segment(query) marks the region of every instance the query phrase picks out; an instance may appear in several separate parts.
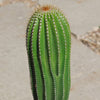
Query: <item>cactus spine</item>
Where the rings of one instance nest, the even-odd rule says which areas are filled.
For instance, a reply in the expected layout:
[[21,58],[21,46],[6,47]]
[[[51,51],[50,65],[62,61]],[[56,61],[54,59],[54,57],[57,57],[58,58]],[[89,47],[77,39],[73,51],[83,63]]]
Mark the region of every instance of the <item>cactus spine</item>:
[[70,34],[70,30],[69,25],[65,17],[58,9],[53,6],[43,6],[36,9],[36,10],[30,19],[29,23],[27,27],[26,38],[26,44],[29,62],[30,75],[31,79],[31,85],[34,98],[34,100],[68,100],[70,88],[70,42],[71,44],[70,38],[71,40]]

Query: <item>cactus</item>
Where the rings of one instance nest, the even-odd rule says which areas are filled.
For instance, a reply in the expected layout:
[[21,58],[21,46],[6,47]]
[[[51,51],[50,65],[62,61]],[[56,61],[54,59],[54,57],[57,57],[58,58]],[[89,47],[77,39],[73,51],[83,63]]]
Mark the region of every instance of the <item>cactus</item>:
[[31,18],[27,27],[26,38],[26,44],[28,57],[29,63],[29,67],[31,80],[31,84],[34,100],[68,100],[70,89],[70,45],[71,43],[70,38],[71,40],[70,34],[70,30],[69,25],[65,17],[61,12],[60,10],[53,6],[47,6],[49,5],[45,6],[42,6],[36,9]]

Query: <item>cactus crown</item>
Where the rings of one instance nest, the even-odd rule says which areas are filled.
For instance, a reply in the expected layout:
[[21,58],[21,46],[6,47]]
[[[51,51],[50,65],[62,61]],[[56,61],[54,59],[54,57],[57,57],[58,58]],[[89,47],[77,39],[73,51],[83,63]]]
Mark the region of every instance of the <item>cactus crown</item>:
[[29,62],[30,75],[31,79],[31,83],[33,94],[35,100],[68,100],[70,88],[70,30],[69,25],[65,17],[60,11],[60,10],[53,6],[52,6],[46,5],[48,6],[43,6],[36,9],[34,13],[30,19],[28,26],[27,25],[26,44]]
[[35,9],[35,12],[38,11],[42,13],[44,13],[49,12],[53,10],[57,10],[58,9],[54,6],[50,5],[42,5],[44,6],[40,6]]

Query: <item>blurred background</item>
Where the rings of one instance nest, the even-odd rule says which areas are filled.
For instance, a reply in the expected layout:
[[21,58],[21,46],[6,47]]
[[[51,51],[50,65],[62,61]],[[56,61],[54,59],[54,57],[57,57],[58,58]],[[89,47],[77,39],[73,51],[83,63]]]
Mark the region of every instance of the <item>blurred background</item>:
[[60,8],[63,12],[68,20],[71,30],[71,42],[72,40],[71,47],[71,87],[70,96],[69,100],[100,100],[100,0],[36,0],[0,0],[0,100],[33,100],[30,85],[29,72],[27,55],[25,37],[26,29],[29,19],[33,13],[35,8],[38,4],[42,5],[43,4],[53,4]]

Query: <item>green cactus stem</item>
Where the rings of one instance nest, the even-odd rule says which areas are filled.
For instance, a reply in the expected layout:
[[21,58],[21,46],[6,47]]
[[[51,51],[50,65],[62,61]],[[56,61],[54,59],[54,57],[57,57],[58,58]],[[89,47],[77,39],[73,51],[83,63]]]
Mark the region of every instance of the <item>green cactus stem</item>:
[[26,44],[28,56],[30,73],[31,80],[31,84],[34,100],[68,100],[69,96],[70,88],[70,49],[71,41],[70,28],[68,23],[65,17],[61,12],[60,10],[53,6],[50,6],[46,5],[48,6],[43,6],[36,9],[34,13],[30,19],[29,23],[27,27],[26,38]]

